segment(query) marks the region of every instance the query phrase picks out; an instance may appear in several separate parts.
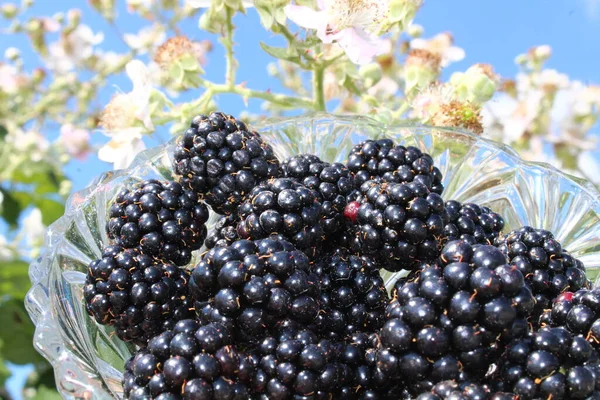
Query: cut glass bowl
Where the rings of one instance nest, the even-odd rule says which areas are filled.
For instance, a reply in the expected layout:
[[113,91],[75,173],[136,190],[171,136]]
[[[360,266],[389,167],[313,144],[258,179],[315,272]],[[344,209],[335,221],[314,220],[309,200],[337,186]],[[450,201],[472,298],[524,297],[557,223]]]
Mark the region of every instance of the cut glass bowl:
[[[402,144],[415,146],[431,154],[444,175],[444,198],[490,206],[506,219],[506,231],[525,225],[551,230],[570,252],[584,262],[594,278],[600,264],[600,196],[591,184],[567,175],[548,165],[524,162],[508,147],[461,131],[423,126],[400,126],[386,127],[368,118],[317,114],[303,117],[268,121],[256,128],[281,158],[301,153],[313,153],[327,161],[344,161],[352,145],[365,139],[389,137]],[[139,155],[128,169],[103,174],[84,190],[74,193],[67,202],[65,215],[49,227],[42,257],[32,264],[29,271],[32,287],[26,298],[26,307],[36,326],[34,345],[54,366],[58,389],[66,399],[109,399],[122,397],[121,376],[123,365],[133,349],[116,338],[111,328],[98,325],[86,314],[82,290],[88,263],[100,256],[101,246],[109,242],[104,229],[109,203],[123,186],[148,178],[171,179],[170,167],[174,144],[173,140],[167,144],[147,150]],[[388,275],[386,279],[393,286],[393,278]]]

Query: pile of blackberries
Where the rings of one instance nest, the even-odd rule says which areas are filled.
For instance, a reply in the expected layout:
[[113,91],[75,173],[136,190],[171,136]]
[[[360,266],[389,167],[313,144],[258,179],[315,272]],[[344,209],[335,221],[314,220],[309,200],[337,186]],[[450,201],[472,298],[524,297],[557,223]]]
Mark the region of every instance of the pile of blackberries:
[[[90,263],[84,290],[85,308],[98,324],[111,326],[119,338],[137,347],[125,366],[122,388],[127,399],[282,399],[557,400],[564,399],[600,399],[600,291],[592,289],[583,264],[568,253],[549,231],[527,227],[503,234],[504,218],[486,206],[443,198],[443,177],[431,156],[418,148],[396,144],[391,139],[367,140],[353,147],[346,162],[329,163],[309,153],[279,160],[269,143],[232,116],[218,112],[195,117],[189,128],[178,138],[172,155],[173,181],[147,180],[122,189],[106,207],[107,238],[101,258]],[[397,281],[385,282],[381,274],[406,271]],[[212,211],[218,219],[211,231],[205,226]]]

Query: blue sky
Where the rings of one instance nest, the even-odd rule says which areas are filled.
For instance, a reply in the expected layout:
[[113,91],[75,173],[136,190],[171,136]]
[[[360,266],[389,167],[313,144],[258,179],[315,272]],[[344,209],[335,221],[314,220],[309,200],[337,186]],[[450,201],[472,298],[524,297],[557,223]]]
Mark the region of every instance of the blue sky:
[[[517,71],[513,57],[535,45],[548,44],[553,48],[553,56],[547,65],[576,79],[589,83],[600,83],[600,0],[513,0],[491,1],[457,0],[426,0],[415,21],[425,28],[424,38],[449,30],[454,36],[456,44],[466,50],[466,59],[451,66],[446,75],[457,70],[464,70],[473,63],[482,62],[492,64],[497,72],[504,76],[513,76]],[[266,64],[273,60],[260,50],[259,42],[263,41],[271,45],[281,44],[281,40],[263,29],[255,12],[250,9],[247,16],[237,15],[236,51],[240,66],[237,80],[246,82],[251,88],[282,90],[266,73]],[[124,47],[116,35],[88,5],[88,1],[78,0],[64,0],[58,1],[38,0],[30,15],[50,15],[73,8],[82,9],[82,21],[91,26],[94,31],[104,31],[105,39],[101,47],[106,50],[124,51]],[[67,174],[73,179],[75,191],[85,187],[94,176],[112,167],[99,161],[92,155],[86,162],[74,161],[67,168]],[[40,61],[35,54],[25,50],[29,48],[28,40],[24,35],[0,41],[0,55],[9,45],[20,48],[29,70],[40,65]],[[217,45],[210,57],[206,70],[208,79],[222,80],[224,68],[223,51]],[[140,19],[128,15],[123,0],[119,0],[118,23],[124,33],[135,33],[144,24]],[[131,88],[127,78],[119,77],[109,83],[98,100],[105,104],[118,87],[125,92]],[[223,96],[217,100],[222,110],[236,115],[246,107],[239,98]],[[190,21],[182,26],[183,32],[194,40],[216,39],[216,36],[199,31],[195,21]],[[10,385],[15,394],[23,378],[22,372]],[[93,135],[94,144],[99,145],[108,139],[98,132]],[[250,102],[249,111],[260,112],[260,102]],[[181,99],[190,99],[201,94],[195,92],[184,95]],[[57,132],[48,132],[49,137],[56,137]],[[0,28],[4,28],[5,21],[0,20]],[[167,137],[167,132],[162,132],[162,137]]]

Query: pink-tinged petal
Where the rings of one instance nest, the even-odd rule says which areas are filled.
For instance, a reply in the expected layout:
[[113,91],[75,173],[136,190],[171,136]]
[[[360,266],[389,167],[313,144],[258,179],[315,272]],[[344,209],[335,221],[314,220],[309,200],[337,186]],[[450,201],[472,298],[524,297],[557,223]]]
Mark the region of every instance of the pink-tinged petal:
[[327,24],[326,14],[321,11],[316,11],[306,6],[288,5],[284,7],[285,16],[291,20],[299,26],[309,29],[323,30],[324,31]]
[[316,3],[319,10],[325,10],[325,0],[317,0]]
[[347,28],[331,36],[341,47],[352,62],[359,65],[367,64],[373,61],[374,57],[385,53],[388,48],[386,41],[368,33],[360,28]]

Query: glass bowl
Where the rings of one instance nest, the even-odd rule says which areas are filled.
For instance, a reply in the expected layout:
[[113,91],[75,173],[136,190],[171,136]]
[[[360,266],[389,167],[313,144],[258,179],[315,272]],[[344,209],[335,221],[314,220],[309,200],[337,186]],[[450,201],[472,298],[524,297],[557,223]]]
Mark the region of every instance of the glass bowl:
[[[569,251],[584,262],[594,277],[600,265],[600,197],[595,188],[587,182],[567,175],[548,165],[523,162],[512,148],[461,131],[424,126],[405,125],[387,127],[365,117],[335,116],[323,114],[314,114],[298,118],[269,120],[256,128],[282,158],[301,153],[313,153],[327,161],[344,161],[353,144],[368,138],[389,137],[402,144],[415,146],[431,154],[444,175],[444,198],[476,203],[490,207],[505,217],[507,230],[526,225],[551,230]],[[109,242],[104,229],[109,202],[123,186],[148,178],[172,178],[170,168],[174,145],[172,141],[141,153],[128,169],[102,174],[85,189],[73,194],[67,202],[65,215],[49,227],[42,256],[31,264],[29,271],[32,287],[26,298],[26,307],[36,327],[34,346],[53,364],[58,388],[65,399],[109,399],[122,397],[121,376],[123,365],[133,349],[115,337],[111,328],[97,325],[85,312],[82,289],[88,263],[99,257],[102,245]]]

